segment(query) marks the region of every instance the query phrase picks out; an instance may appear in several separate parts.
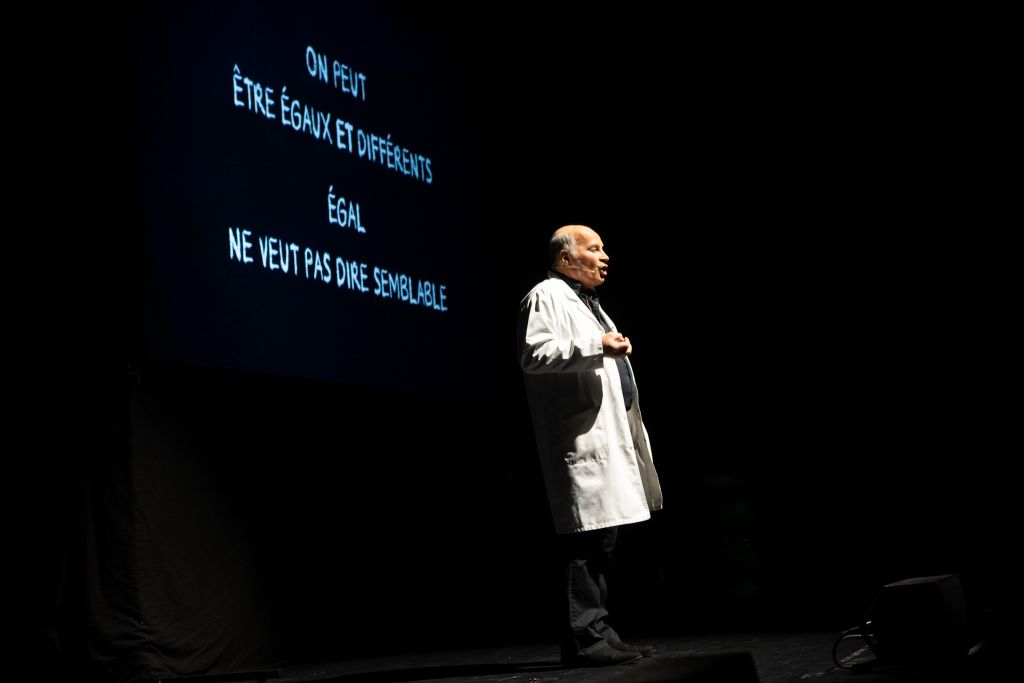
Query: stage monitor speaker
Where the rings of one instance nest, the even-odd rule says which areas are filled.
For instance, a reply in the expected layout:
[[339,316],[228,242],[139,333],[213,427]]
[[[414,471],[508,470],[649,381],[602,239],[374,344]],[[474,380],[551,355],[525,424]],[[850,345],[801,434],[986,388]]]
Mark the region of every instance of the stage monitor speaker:
[[945,668],[966,658],[969,648],[968,622],[966,604],[958,575],[944,575],[912,578],[887,584],[883,587],[867,611],[861,633],[880,664],[921,669]]

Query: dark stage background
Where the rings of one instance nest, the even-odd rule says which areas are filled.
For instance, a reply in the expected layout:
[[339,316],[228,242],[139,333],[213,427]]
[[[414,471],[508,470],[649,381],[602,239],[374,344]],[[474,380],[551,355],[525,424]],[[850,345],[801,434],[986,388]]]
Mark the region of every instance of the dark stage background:
[[[387,652],[557,639],[558,567],[513,340],[518,300],[544,274],[545,240],[561,223],[583,222],[600,231],[612,260],[601,302],[635,344],[634,364],[667,504],[662,514],[623,531],[614,609],[627,636],[855,625],[883,582],[957,571],[975,611],[1020,609],[1016,479],[1008,473],[1021,451],[1021,188],[1019,14],[973,11],[892,14],[889,10],[726,11],[632,9],[601,12],[583,5],[437,10],[389,3],[396,14],[439,42],[465,89],[480,190],[475,257],[486,274],[475,285],[493,308],[479,374],[494,379],[475,396],[441,396],[160,362],[145,354],[140,190],[129,80],[132,16],[67,16],[60,34],[40,30],[25,92],[41,126],[19,142],[36,217],[23,232],[40,258],[20,287],[31,330],[25,392],[27,447],[19,459],[43,466],[29,516],[41,584],[32,635],[47,661],[100,679],[215,672]],[[121,117],[91,104],[99,93],[125,103]],[[453,357],[478,341],[471,336],[449,340]],[[434,349],[423,363],[448,362]]]

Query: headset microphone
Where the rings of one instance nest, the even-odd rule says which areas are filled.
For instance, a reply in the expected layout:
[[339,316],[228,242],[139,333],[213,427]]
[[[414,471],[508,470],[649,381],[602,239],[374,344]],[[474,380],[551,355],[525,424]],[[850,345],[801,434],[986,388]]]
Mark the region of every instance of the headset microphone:
[[592,273],[597,273],[601,270],[597,268],[586,268],[578,266],[570,265],[565,265],[563,266],[559,266],[559,268],[564,268],[580,270],[585,272]]

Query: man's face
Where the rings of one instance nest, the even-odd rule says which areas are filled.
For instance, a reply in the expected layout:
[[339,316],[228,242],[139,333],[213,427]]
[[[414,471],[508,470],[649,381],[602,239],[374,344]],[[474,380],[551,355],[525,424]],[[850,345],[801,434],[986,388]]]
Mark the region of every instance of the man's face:
[[588,229],[582,229],[575,234],[575,241],[577,249],[576,255],[568,254],[569,267],[562,270],[567,276],[582,283],[584,287],[596,287],[604,283],[607,273],[609,257],[605,252],[603,243],[599,235],[595,231]]

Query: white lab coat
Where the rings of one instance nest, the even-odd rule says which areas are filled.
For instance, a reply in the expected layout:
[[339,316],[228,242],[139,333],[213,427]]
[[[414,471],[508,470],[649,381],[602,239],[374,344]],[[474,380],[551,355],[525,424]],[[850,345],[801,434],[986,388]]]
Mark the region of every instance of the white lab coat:
[[[616,360],[604,356],[601,339],[605,331],[591,310],[560,276],[553,274],[533,288],[522,301],[519,319],[520,358],[551,509],[557,533],[572,533],[643,521],[662,506],[662,492],[652,459],[648,436],[640,418],[638,391],[634,395],[633,407],[627,414]],[[615,331],[614,323],[605,315],[606,322]]]

